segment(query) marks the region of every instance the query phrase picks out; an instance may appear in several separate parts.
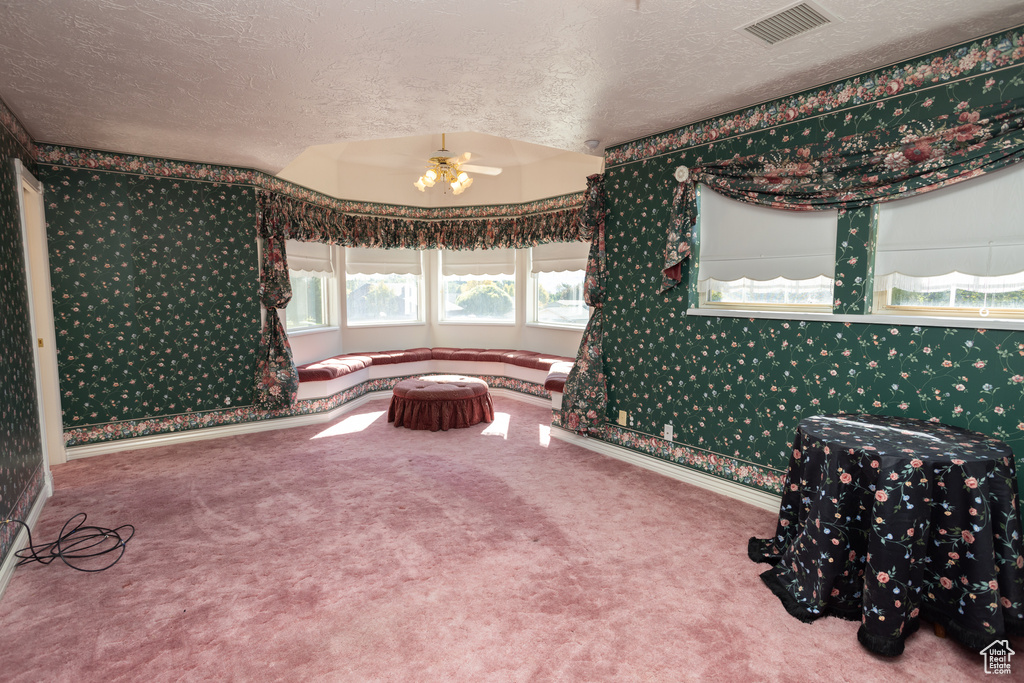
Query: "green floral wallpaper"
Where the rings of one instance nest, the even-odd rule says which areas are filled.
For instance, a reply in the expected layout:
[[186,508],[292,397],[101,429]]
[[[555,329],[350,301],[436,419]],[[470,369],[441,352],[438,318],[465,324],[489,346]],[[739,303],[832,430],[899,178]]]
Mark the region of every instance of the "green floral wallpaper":
[[874,259],[874,236],[877,223],[878,208],[877,204],[873,206],[839,210],[838,214],[836,257],[836,264],[834,272],[834,292],[833,313],[855,315],[869,313],[870,301],[872,295]]
[[[12,160],[20,158],[30,171],[36,171],[22,128],[4,104],[0,101],[0,322],[0,447],[0,518],[24,519],[40,493],[44,466],[38,419],[34,367],[33,340],[29,324],[29,305],[18,203],[18,189]],[[0,562],[5,558],[19,529],[15,524],[0,524]]]
[[515,205],[454,207],[432,210],[336,200],[255,171],[50,145],[39,145],[39,173],[47,188],[47,219],[66,446],[266,419],[329,408],[311,401],[282,412],[254,408],[255,361],[260,325],[256,239],[256,188],[270,189],[340,210],[371,209],[384,216],[478,218],[521,216],[575,207],[582,196],[569,195]]
[[[632,421],[624,427],[609,425],[607,440],[761,489],[779,492],[796,424],[804,417],[827,412],[863,412],[931,419],[995,435],[1014,447],[1019,463],[1024,461],[1024,333],[901,325],[685,316],[696,261],[683,269],[684,283],[660,295],[662,255],[670,220],[675,168],[746,154],[765,153],[834,140],[883,125],[899,129],[913,142],[929,134],[927,121],[953,119],[983,104],[1024,99],[1024,36],[1017,31],[838,83],[609,150],[606,183],[611,211],[607,228],[608,285],[605,351],[609,385],[609,416],[627,410]],[[871,210],[856,210],[841,219],[837,245],[836,313],[863,314],[870,289]],[[659,439],[664,423],[674,424],[675,444]],[[908,80],[925,72],[927,79]]]
[[39,170],[47,192],[46,204],[54,306],[65,430],[100,424],[116,430],[115,422],[230,408],[251,403],[260,320],[255,222],[255,195],[252,187],[43,165]]

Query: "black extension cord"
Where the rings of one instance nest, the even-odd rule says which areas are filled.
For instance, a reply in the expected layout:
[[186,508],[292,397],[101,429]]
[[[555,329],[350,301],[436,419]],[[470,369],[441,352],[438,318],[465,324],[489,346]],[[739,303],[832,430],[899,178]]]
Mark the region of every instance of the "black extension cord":
[[[134,536],[135,528],[129,523],[113,529],[84,525],[87,518],[86,513],[77,513],[65,523],[58,538],[52,542],[37,546],[33,544],[30,527],[24,522],[17,519],[0,520],[3,523],[14,523],[22,525],[28,534],[28,546],[14,553],[20,560],[16,566],[20,566],[33,562],[47,565],[59,558],[68,566],[78,571],[89,572],[103,571],[113,566],[123,557],[127,542]],[[87,568],[76,566],[75,562],[96,558],[114,552],[118,552],[117,556],[106,565],[96,568]],[[75,526],[69,530],[69,525],[81,518]],[[121,536],[124,530],[128,530],[127,536]]]

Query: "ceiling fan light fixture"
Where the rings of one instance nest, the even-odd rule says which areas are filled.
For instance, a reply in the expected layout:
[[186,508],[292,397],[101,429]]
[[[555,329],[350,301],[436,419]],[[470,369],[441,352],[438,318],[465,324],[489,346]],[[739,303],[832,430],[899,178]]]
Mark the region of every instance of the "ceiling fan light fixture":
[[[473,182],[473,178],[465,171],[460,170],[460,166],[472,157],[468,152],[460,156],[450,156],[450,152],[445,147],[445,135],[442,133],[442,146],[435,155],[429,159],[428,170],[414,184],[422,193],[426,187],[433,187],[437,181],[449,185],[455,195],[462,194]],[[501,169],[493,169],[489,167],[474,167],[469,170],[478,170],[493,175],[499,174]]]

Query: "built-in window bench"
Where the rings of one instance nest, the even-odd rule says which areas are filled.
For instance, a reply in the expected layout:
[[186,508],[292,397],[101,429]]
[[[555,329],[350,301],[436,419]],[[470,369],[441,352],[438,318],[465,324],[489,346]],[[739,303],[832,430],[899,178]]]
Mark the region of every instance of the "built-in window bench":
[[307,400],[325,398],[361,384],[385,379],[427,374],[459,374],[483,378],[495,389],[502,389],[539,397],[550,395],[552,409],[559,409],[566,379],[575,359],[522,350],[500,349],[467,349],[440,347],[345,354],[297,367],[300,381],[297,400]]

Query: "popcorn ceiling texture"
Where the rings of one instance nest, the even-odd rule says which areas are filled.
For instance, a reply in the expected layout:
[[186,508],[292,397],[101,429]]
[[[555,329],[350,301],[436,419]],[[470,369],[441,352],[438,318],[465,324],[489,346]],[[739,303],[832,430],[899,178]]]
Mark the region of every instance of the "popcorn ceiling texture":
[[1008,0],[822,0],[822,5],[843,21],[769,49],[733,29],[787,6],[784,0],[640,0],[515,0],[379,3],[330,0],[220,0],[201,4],[185,0],[96,0],[87,4],[50,0],[7,0],[0,12],[0,57],[7,67],[0,79],[0,93],[37,141],[278,171],[309,145],[471,130],[582,153],[586,138],[616,144],[813,86],[1024,22],[1024,2]]

